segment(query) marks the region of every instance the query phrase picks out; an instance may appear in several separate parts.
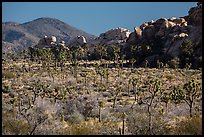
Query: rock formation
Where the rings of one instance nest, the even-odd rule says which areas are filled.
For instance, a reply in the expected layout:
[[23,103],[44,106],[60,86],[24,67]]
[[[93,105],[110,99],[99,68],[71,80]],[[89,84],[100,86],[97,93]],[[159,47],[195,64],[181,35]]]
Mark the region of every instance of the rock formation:
[[40,48],[47,48],[51,47],[56,46],[56,37],[54,36],[49,37],[45,36],[43,37],[45,38],[40,39],[38,43],[35,47]]
[[119,28],[112,29],[107,31],[107,32],[100,34],[100,36],[95,39],[95,40],[91,42],[91,44],[98,45],[119,45],[126,42],[126,40],[129,38],[130,32],[131,34],[130,30],[123,28],[117,27]]
[[135,26],[134,30],[135,31],[130,34],[128,40],[127,38],[127,43],[131,44],[135,44],[140,42],[142,34],[142,30],[140,28],[136,27]]
[[202,61],[202,54],[201,50],[202,44],[202,3],[198,3],[196,7],[191,8],[189,11],[189,15],[182,17],[177,18],[173,17],[168,19],[166,18],[161,18],[155,21],[147,22],[143,23],[139,28],[137,27],[136,26],[134,32],[132,32],[126,42],[125,46],[131,46],[142,45],[143,49],[146,45],[150,45],[151,49],[153,50],[151,54],[152,55],[147,56],[144,60],[148,60],[151,64],[151,61],[156,61],[151,59],[157,57],[158,53],[160,58],[173,58],[177,57],[181,55],[181,49],[180,49],[183,42],[187,40],[191,41],[193,45],[194,53],[195,58],[199,58],[200,62]]
[[78,36],[76,37],[75,37],[68,42],[68,47],[69,47],[80,46],[78,45],[82,46],[86,44],[87,42],[84,36]]
[[66,46],[64,41],[62,41],[57,44],[56,41],[56,37],[54,36],[49,37],[45,36],[43,37],[45,38],[40,39],[37,45],[33,46],[36,48],[49,48],[58,47],[58,46],[68,50],[70,49]]

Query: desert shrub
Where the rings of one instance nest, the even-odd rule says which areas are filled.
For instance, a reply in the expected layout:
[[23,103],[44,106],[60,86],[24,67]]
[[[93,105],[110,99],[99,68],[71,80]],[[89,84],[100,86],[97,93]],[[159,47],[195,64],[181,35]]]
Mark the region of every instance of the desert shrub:
[[11,135],[25,135],[29,133],[30,129],[30,127],[27,122],[26,122],[22,120],[16,119],[13,117],[13,113],[10,111],[3,111],[2,126],[2,134]]
[[181,135],[202,135],[202,117],[200,116],[193,116],[195,117],[187,118],[178,123],[174,130],[174,134]]
[[[138,135],[147,135],[149,134],[148,123],[148,117],[147,113],[140,113],[142,112],[138,113],[134,112],[130,114],[129,114],[127,118],[127,124],[128,130],[131,134]],[[165,126],[165,122],[162,117],[162,115],[155,113],[153,117],[152,118],[152,129],[153,135],[158,135],[165,134],[165,129],[164,131]]]
[[5,93],[13,93],[13,91],[10,85],[8,86],[2,85],[2,92]]
[[166,77],[171,83],[172,79],[174,79],[174,76],[171,74],[167,75],[166,76]]
[[77,98],[66,101],[65,105],[64,106],[65,109],[64,110],[65,119],[69,117],[71,115],[76,112],[78,113],[78,112],[83,115],[84,119],[87,120],[89,116],[90,117],[93,116],[92,111],[93,109],[97,108],[97,99],[94,97],[84,97],[86,98],[82,97],[77,97]]
[[76,111],[71,114],[72,115],[67,116],[65,120],[70,121],[68,122],[78,124],[84,121],[84,116],[80,113],[77,111]]
[[108,135],[119,134],[118,127],[118,123],[116,122],[110,121],[102,122],[98,122],[98,119],[91,118],[87,121],[84,121],[80,123],[74,123],[66,122],[65,126],[64,128],[60,128],[56,130],[55,129],[55,134],[64,135]]
[[27,135],[29,132],[30,126],[25,122],[21,120],[13,119],[7,119],[7,120],[3,122],[3,126],[2,131],[3,129],[2,133],[13,135]]
[[2,73],[2,78],[9,78],[7,79],[15,78],[15,73],[11,72],[7,70],[3,70]]
[[140,113],[136,114],[132,114],[127,117],[128,125],[127,123],[128,129],[128,131],[133,134],[136,135],[143,135],[147,134],[148,126],[148,119],[147,115]]
[[107,120],[104,120],[101,124],[99,128],[99,134],[102,135],[119,135],[120,134],[119,131],[119,122],[117,121],[112,120],[114,121],[109,120],[111,121]]
[[180,59],[177,57],[176,57],[172,59],[167,62],[170,67],[173,68],[178,68],[180,63]]
[[82,124],[76,124],[71,127],[71,134],[76,135],[94,135],[98,134],[98,130],[95,126],[84,123],[80,123]]

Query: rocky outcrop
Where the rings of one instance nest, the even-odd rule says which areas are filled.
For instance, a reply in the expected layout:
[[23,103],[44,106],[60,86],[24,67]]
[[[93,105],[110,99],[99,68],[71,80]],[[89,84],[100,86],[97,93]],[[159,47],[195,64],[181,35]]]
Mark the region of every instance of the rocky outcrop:
[[140,42],[142,34],[142,30],[140,28],[136,27],[135,26],[134,30],[135,31],[130,34],[128,40],[127,38],[127,43],[131,44],[135,44]]
[[40,39],[37,45],[33,46],[36,48],[50,48],[57,47],[61,47],[68,50],[70,49],[65,45],[65,41],[60,41],[62,42],[57,43],[56,37],[54,36],[49,37],[45,36],[43,37],[45,38]]
[[188,20],[189,24],[193,25],[198,26],[202,25],[202,3],[200,2],[198,2],[196,7],[192,7],[189,11],[188,14],[189,12]]
[[131,32],[127,29],[122,28],[118,27],[119,28],[108,30],[107,32],[100,34],[100,36],[98,37],[104,38],[108,40],[126,40],[129,36]]
[[111,44],[115,45],[113,44],[119,45],[125,43],[126,41],[129,37],[131,33],[130,30],[123,28],[117,27],[119,28],[112,29],[107,31],[107,32],[100,34],[100,36],[94,40],[91,44],[98,45],[113,45]]
[[[188,40],[192,42],[194,51],[194,55],[193,56],[200,58],[202,58],[202,54],[201,50],[202,44],[202,3],[198,3],[196,7],[191,8],[189,11],[189,15],[182,17],[177,18],[173,17],[168,19],[166,18],[161,18],[155,21],[147,22],[143,23],[140,27],[141,28],[136,27],[135,31],[130,34],[129,38],[128,38],[125,46],[133,45],[142,45],[142,47],[145,47],[145,45],[150,45],[151,49],[153,50],[150,55],[146,57],[147,58],[143,60],[147,60],[150,62],[152,61],[151,57],[154,57],[154,54],[159,54],[160,57],[174,58],[179,56],[180,54],[181,56],[181,46],[183,42],[184,41]],[[159,46],[159,48],[156,47]]]
[[57,45],[61,46],[65,46],[65,43],[66,42],[62,41]]
[[146,39],[149,40],[153,39],[155,35],[156,31],[156,27],[153,25],[148,25],[150,26],[146,26],[142,32],[142,38],[146,40]]
[[69,48],[76,46],[82,46],[86,44],[87,42],[84,36],[78,36],[76,37],[75,37],[68,42],[68,47],[71,47]]
[[[172,57],[176,57],[175,52],[179,52],[179,47],[180,47],[181,43],[185,40],[190,40],[193,44],[194,49],[195,49],[194,53],[198,55],[194,55],[200,57],[202,56],[201,49],[202,51],[202,3],[198,3],[198,5],[197,6],[190,9],[189,11],[189,15],[185,17],[186,19],[185,21],[182,17],[182,21],[179,22],[182,25],[180,26],[176,26],[173,31],[176,32],[173,39],[171,41],[173,42],[169,45],[165,45],[169,47],[169,52],[167,53],[174,56]],[[174,48],[177,47],[178,47],[178,48]],[[176,53],[179,54],[181,53]],[[178,22],[178,20],[176,21]]]
[[49,37],[45,36],[43,37],[45,38],[40,39],[37,45],[34,46],[37,48],[49,48],[57,45],[56,42],[56,37],[54,36]]

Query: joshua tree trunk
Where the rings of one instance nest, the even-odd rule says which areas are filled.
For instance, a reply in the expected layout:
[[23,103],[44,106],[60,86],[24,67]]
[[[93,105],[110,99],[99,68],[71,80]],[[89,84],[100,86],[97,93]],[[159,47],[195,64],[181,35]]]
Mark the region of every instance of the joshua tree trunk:
[[106,75],[106,82],[107,86],[109,84],[108,77],[110,76]]
[[149,134],[152,134],[152,114],[151,116],[150,106],[148,104],[148,114],[149,118],[148,123],[149,124],[148,128]]
[[115,108],[117,97],[114,98],[113,108]]
[[135,100],[136,102],[137,100],[137,85],[135,85],[134,88]]
[[77,65],[75,63],[75,67],[74,74],[75,72],[76,83],[78,81],[77,72]]
[[118,65],[118,78],[120,75],[120,69]]
[[101,85],[102,83],[102,78],[103,80],[102,75],[100,75],[101,81]]
[[190,110],[189,108],[190,117],[192,117],[193,116],[192,111],[193,105],[192,102],[189,106]]
[[99,107],[99,122],[101,122],[101,107]]
[[125,119],[123,119],[122,131],[122,135],[126,134],[125,133]]

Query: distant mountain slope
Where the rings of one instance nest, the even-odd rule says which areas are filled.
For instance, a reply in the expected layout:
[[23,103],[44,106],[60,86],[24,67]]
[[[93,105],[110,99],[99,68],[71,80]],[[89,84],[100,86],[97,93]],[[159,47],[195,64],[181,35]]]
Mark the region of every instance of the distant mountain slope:
[[2,50],[3,52],[14,51],[18,51],[22,49],[23,48],[31,46],[37,44],[40,38],[44,37],[45,35],[50,36],[54,35],[55,37],[56,35],[57,41],[65,40],[63,41],[67,42],[74,37],[79,36],[77,35],[84,36],[88,41],[97,37],[95,36],[87,33],[83,31],[65,23],[57,19],[45,17],[42,18],[39,18],[32,21],[21,24],[19,24],[15,22],[3,22],[2,25]]

